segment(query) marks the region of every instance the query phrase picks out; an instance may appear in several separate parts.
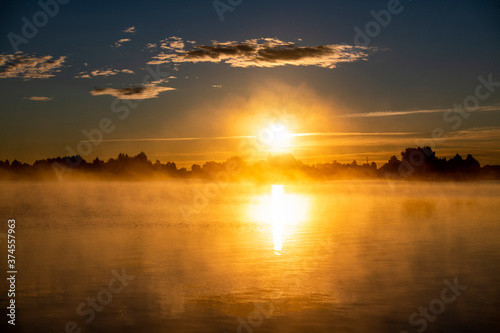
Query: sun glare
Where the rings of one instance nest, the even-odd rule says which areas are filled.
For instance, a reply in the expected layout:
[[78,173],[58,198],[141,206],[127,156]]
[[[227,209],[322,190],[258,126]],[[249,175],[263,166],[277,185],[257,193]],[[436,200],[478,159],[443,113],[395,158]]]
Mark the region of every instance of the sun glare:
[[258,137],[259,141],[269,148],[269,150],[275,152],[286,152],[290,150],[292,146],[292,136],[287,127],[283,124],[270,124],[269,126],[261,130]]
[[273,233],[274,249],[276,254],[280,256],[283,247],[284,229],[286,221],[286,205],[284,193],[284,189],[283,185],[272,185],[271,206],[272,214]]
[[262,195],[257,198],[257,204],[249,207],[248,213],[252,219],[260,223],[266,224],[271,226],[274,249],[276,255],[281,255],[284,247],[285,239],[292,236],[293,227],[303,222],[307,219],[309,207],[309,201],[306,197],[302,195],[286,193],[284,185],[271,185],[271,195]]

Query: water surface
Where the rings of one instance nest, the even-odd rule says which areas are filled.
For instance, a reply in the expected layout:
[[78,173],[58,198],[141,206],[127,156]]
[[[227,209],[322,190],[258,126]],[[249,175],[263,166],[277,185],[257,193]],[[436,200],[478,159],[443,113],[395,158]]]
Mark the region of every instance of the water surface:
[[[0,217],[16,219],[18,281],[16,330],[20,332],[64,332],[66,323],[73,321],[84,332],[415,332],[419,329],[429,332],[477,332],[499,330],[497,316],[500,311],[500,228],[498,214],[500,203],[500,182],[454,183],[389,183],[382,181],[337,181],[323,184],[283,186],[230,184],[222,187],[202,182],[84,182],[62,183],[40,182],[3,182],[0,197]],[[90,314],[79,315],[76,309],[89,310],[88,298],[105,297],[115,270],[133,276],[90,321]],[[451,284],[455,280],[468,287],[440,310],[438,304],[447,279]],[[413,318],[421,322],[409,324],[409,316],[432,303],[438,307],[428,320],[420,315]],[[3,292],[0,299],[4,305],[7,297]],[[3,279],[2,290],[8,286]]]

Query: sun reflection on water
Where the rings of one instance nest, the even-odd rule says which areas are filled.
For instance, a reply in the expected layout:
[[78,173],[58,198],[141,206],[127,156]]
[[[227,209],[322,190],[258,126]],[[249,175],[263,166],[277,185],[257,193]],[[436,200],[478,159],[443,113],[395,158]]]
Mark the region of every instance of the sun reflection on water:
[[286,209],[283,185],[272,185],[272,201],[271,205],[272,213],[273,233],[274,249],[276,254],[281,255],[283,245],[284,231],[284,225],[286,221],[285,216]]
[[271,190],[271,195],[266,194],[258,197],[256,206],[252,205],[249,210],[249,214],[251,219],[263,224],[267,224],[271,226],[275,255],[281,255],[287,238],[292,237],[293,228],[297,225],[307,220],[309,207],[309,199],[305,196],[296,194],[286,193],[284,185],[272,185]]

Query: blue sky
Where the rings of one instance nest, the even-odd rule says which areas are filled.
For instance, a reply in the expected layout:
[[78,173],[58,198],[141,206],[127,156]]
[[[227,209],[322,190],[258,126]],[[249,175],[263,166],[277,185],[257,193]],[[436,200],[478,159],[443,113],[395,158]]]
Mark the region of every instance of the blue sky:
[[[500,83],[500,7],[496,1],[314,1],[219,1],[217,6],[230,6],[221,19],[212,1],[73,1],[58,5],[58,12],[39,28],[36,34],[17,46],[18,54],[9,39],[9,33],[23,37],[23,16],[30,22],[42,9],[36,1],[4,2],[2,6],[0,81],[2,103],[0,131],[0,159],[16,159],[31,163],[37,159],[67,155],[70,148],[76,151],[79,143],[86,138],[81,131],[96,129],[103,118],[111,119],[113,127],[84,157],[88,159],[114,157],[120,152],[135,154],[144,150],[152,160],[173,161],[186,165],[207,160],[223,160],[237,154],[243,136],[255,136],[266,127],[276,109],[291,114],[290,135],[301,133],[281,152],[289,152],[307,162],[370,160],[382,162],[406,147],[431,140],[440,155],[473,153],[482,163],[500,163],[500,106],[500,87],[479,88],[487,97],[479,100],[479,105],[468,110],[466,118],[454,111],[445,118],[445,113],[455,105],[474,100],[479,77]],[[355,27],[366,33],[367,24],[378,28],[365,46],[357,44]],[[396,9],[385,26],[377,22],[372,13],[388,12],[392,5]],[[447,140],[432,139],[432,131],[439,128],[446,134]],[[120,120],[116,107],[129,107],[128,116]],[[151,71],[163,73],[157,78],[147,77]],[[263,157],[270,152],[260,148]]]

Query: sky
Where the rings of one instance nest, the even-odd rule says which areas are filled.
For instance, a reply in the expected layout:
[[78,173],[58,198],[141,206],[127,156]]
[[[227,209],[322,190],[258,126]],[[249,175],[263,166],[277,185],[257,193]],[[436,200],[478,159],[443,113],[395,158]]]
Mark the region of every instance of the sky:
[[245,0],[139,1],[42,1],[2,1],[0,26],[0,160],[18,160],[29,163],[45,158],[78,154],[90,161],[97,157],[106,160],[122,152],[134,156],[143,150],[151,160],[175,161],[180,167],[211,160],[222,161],[251,148],[258,153],[251,158],[264,158],[269,154],[289,153],[306,163],[367,161],[381,164],[407,147],[430,145],[442,157],[471,154],[483,164],[500,164],[500,4],[496,1],[434,1],[430,0],[350,1],[251,1]]

